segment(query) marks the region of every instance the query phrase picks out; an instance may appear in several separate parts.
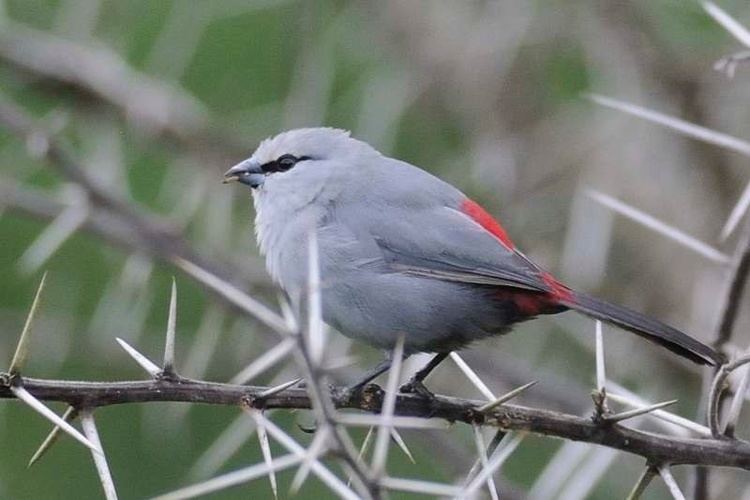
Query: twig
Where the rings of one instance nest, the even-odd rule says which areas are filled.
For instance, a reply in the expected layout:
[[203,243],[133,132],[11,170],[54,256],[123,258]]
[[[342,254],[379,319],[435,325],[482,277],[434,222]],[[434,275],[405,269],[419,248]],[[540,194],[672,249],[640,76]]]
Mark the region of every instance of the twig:
[[[734,467],[750,470],[750,443],[739,440],[685,438],[659,435],[619,426],[603,428],[588,418],[545,410],[506,404],[480,415],[475,409],[484,402],[437,395],[432,403],[419,396],[400,394],[397,398],[394,409],[394,416],[429,417],[470,424],[477,423],[509,430],[527,431],[550,436],[602,445],[639,455],[654,463],[693,464]],[[184,379],[179,381],[155,380],[116,382],[79,382],[24,378],[24,386],[28,392],[40,400],[65,402],[73,406],[93,408],[119,404],[163,401],[198,403],[237,406],[252,401],[269,388],[215,383]],[[382,396],[368,392],[354,395],[338,387],[332,391],[331,400],[337,409],[355,409],[375,413],[381,412]],[[266,408],[309,409],[312,403],[306,391],[301,389],[290,389],[263,400]],[[0,398],[14,398],[8,384],[0,386]]]

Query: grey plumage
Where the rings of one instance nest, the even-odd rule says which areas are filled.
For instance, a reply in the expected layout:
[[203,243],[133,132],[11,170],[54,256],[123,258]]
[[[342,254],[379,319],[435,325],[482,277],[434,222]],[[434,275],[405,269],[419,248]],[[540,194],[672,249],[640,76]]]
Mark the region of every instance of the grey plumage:
[[323,314],[325,321],[344,334],[382,348],[391,348],[400,334],[405,334],[407,351],[449,352],[484,337],[505,332],[512,324],[540,314],[555,313],[571,307],[615,323],[698,362],[713,363],[719,356],[711,349],[676,330],[631,311],[592,299],[579,307],[576,294],[557,282],[466,210],[467,197],[451,185],[410,164],[384,156],[365,143],[351,138],[347,132],[325,128],[290,130],[263,142],[250,159],[227,172],[228,177],[251,185],[257,214],[255,226],[261,252],[265,255],[269,273],[297,304],[303,297],[308,274],[306,253],[311,230],[317,233],[323,290]]

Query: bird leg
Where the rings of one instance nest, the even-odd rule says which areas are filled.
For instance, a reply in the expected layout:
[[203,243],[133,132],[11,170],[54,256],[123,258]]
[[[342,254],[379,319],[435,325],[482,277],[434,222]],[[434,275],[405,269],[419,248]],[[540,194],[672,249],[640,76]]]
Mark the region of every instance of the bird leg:
[[[366,372],[357,382],[348,386],[348,390],[351,392],[358,392],[366,385],[383,373],[389,370],[392,364],[392,360],[390,356],[388,356],[374,367]],[[404,356],[405,359],[408,356]]]
[[437,353],[425,366],[415,373],[413,377],[399,389],[403,393],[413,393],[421,396],[427,399],[434,399],[434,394],[425,387],[423,383],[424,379],[443,361],[448,357],[449,353]]

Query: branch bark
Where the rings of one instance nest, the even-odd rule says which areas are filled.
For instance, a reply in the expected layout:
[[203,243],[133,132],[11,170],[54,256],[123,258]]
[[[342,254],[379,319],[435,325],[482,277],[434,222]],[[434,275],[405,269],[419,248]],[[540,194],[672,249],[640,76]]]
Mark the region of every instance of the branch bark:
[[[476,411],[484,402],[438,395],[433,402],[411,394],[400,394],[396,402],[395,415],[428,418],[436,418],[448,421],[491,426],[506,430],[527,431],[542,435],[602,445],[644,457],[650,464],[686,464],[733,467],[750,470],[750,443],[738,440],[720,439],[698,439],[659,435],[622,426],[596,422],[589,418],[516,405],[506,404],[485,413]],[[116,382],[91,382],[63,381],[29,378],[10,380],[6,375],[4,384],[0,386],[0,398],[13,398],[10,388],[10,383],[21,383],[26,390],[41,400],[64,402],[78,408],[92,408],[122,404],[154,402],[180,402],[235,406],[247,404],[280,409],[311,409],[310,399],[305,389],[290,389],[261,401],[256,399],[267,387],[245,386],[185,379],[170,380],[165,378],[152,380]],[[384,393],[376,386],[370,386],[360,394],[353,394],[341,388],[333,388],[331,397],[336,408],[380,413]]]

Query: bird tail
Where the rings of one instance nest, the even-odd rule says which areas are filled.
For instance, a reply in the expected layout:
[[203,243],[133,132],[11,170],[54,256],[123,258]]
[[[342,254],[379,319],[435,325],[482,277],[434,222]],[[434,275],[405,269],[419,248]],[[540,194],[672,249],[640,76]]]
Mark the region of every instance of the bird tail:
[[560,302],[565,306],[597,319],[616,325],[650,341],[663,346],[673,352],[696,363],[715,366],[724,362],[723,356],[710,347],[681,332],[661,322],[626,308],[609,303],[579,292],[574,292]]

